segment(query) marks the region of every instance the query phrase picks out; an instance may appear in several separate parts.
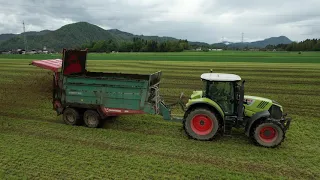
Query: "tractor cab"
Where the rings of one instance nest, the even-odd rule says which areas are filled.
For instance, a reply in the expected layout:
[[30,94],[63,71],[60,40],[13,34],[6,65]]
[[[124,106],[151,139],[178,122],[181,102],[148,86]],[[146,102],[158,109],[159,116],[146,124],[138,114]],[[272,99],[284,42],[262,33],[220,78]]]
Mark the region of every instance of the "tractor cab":
[[239,91],[240,86],[238,83],[240,82],[241,78],[240,76],[234,74],[212,73],[205,73],[201,75],[201,79],[203,82],[203,86],[202,97],[210,99],[218,104],[222,109],[225,115],[237,115],[237,111],[238,101],[240,96]]

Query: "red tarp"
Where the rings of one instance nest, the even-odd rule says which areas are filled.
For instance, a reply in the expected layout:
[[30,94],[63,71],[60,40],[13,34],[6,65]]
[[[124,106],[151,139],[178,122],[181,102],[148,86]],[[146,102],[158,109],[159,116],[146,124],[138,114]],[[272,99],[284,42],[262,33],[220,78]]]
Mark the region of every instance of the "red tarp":
[[50,70],[56,72],[58,72],[59,68],[63,67],[62,66],[62,60],[60,59],[50,59],[46,60],[36,60],[32,61],[32,63],[31,64],[35,66]]

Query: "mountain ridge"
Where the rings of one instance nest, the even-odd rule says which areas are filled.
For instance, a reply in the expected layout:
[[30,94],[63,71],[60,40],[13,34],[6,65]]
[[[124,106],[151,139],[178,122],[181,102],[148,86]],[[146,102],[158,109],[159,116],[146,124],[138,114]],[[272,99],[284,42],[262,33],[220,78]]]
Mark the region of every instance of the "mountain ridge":
[[[171,40],[175,41],[179,39],[173,37],[163,36],[151,36],[137,35],[117,29],[110,29],[106,30],[96,25],[85,22],[75,22],[77,23],[68,24],[61,27],[55,30],[30,31],[25,33],[26,37],[27,37],[28,49],[41,49],[45,46],[48,48],[56,49],[56,50],[64,48],[74,48],[79,47],[83,44],[101,40],[112,40],[118,43],[126,41],[131,41],[135,38],[140,38],[146,40],[152,40],[160,42]],[[0,50],[6,50],[24,48],[24,33],[19,34],[0,34]],[[247,43],[231,43],[226,46],[235,47],[243,47],[247,46],[252,47],[264,47],[270,43],[273,45],[288,43],[292,42],[290,39],[284,36],[277,37],[268,38],[264,40]],[[204,42],[196,42],[189,41],[189,44],[193,46],[208,47],[212,45],[222,45],[222,43],[217,43],[211,44]]]

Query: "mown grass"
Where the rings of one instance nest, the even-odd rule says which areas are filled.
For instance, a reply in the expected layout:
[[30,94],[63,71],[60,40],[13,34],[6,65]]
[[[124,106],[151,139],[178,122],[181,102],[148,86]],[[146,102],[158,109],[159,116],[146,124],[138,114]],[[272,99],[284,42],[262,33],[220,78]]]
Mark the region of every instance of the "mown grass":
[[[203,87],[198,76],[212,68],[217,72],[237,73],[247,81],[245,94],[262,96],[276,100],[283,105],[285,110],[294,119],[285,141],[279,148],[270,149],[254,146],[242,132],[244,131],[235,129],[231,137],[220,137],[210,142],[201,142],[188,139],[184,133],[180,123],[168,122],[158,116],[146,115],[126,116],[107,120],[102,129],[91,129],[81,126],[73,127],[65,125],[60,117],[56,117],[51,105],[51,83],[52,77],[49,71],[27,65],[31,60],[20,60],[0,59],[0,177],[4,179],[158,179],[168,178],[175,179],[320,179],[320,151],[319,90],[320,65],[316,64],[278,63],[193,62],[155,61],[119,61],[115,60],[105,61],[88,60],[88,71],[105,71],[135,73],[152,73],[159,70],[163,72],[161,87],[161,93],[166,102],[174,102],[182,91],[188,96],[195,90]],[[173,113],[179,113],[177,106]]]
[[[298,54],[298,52],[259,52],[237,51],[222,51],[220,52],[186,52],[150,53],[112,53],[108,54],[104,53],[89,53],[88,58],[92,60],[115,60],[152,61],[190,61],[213,62],[257,62],[280,63],[320,63],[320,52],[303,52],[302,54]],[[1,55],[0,53],[0,58],[5,59],[5,58],[14,60],[17,59],[51,59],[61,58],[61,54],[57,53],[58,54],[53,54],[19,55]]]

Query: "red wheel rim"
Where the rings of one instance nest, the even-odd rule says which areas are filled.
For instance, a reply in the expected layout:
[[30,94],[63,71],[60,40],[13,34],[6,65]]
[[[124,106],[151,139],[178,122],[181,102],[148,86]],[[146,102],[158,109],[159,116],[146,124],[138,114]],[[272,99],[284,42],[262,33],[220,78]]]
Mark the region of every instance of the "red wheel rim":
[[259,135],[262,141],[267,142],[272,142],[275,138],[276,140],[276,138],[278,134],[276,129],[270,126],[265,126],[267,127],[264,127],[260,130]]
[[205,115],[199,114],[201,115],[195,115],[191,121],[191,127],[194,132],[199,135],[206,135],[208,134],[212,131],[214,124],[212,120],[212,119]]

